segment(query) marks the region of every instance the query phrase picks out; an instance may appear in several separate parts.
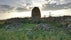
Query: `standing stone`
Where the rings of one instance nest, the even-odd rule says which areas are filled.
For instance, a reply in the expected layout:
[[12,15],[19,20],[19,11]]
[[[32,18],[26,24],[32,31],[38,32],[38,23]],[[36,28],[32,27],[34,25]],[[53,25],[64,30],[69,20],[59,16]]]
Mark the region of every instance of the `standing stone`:
[[32,17],[33,19],[37,19],[41,18],[41,16],[40,9],[38,7],[34,7],[32,10]]

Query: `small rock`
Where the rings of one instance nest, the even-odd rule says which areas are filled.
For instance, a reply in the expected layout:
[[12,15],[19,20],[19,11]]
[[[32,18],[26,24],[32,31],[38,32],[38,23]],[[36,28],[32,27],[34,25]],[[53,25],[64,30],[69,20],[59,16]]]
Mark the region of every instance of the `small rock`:
[[40,24],[36,25],[37,26],[33,29],[36,30],[49,30],[50,28],[51,27],[47,24]]
[[69,24],[67,28],[67,31],[68,29],[71,33],[71,24]]

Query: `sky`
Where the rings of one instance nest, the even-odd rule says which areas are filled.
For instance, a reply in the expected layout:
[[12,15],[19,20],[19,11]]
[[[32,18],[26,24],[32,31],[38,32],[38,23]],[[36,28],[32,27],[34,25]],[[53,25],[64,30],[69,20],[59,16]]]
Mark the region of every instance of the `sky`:
[[[67,15],[71,15],[71,11],[70,13],[71,9],[71,0],[0,0],[0,19],[8,17],[6,18],[8,18],[20,16],[23,16],[25,15],[24,12],[29,11],[30,11],[34,8],[32,7],[39,7],[41,9],[39,10],[45,11],[47,12],[42,12],[41,16],[42,15],[49,15],[50,14],[46,14],[50,12],[54,15],[52,16],[64,15],[62,14]],[[28,13],[25,14],[30,16],[29,14],[31,13],[28,14]],[[43,13],[44,13],[45,14],[43,14]],[[22,14],[23,14],[24,15],[22,15]],[[8,15],[10,16],[7,16]]]
[[[56,8],[56,6],[60,6],[60,7],[67,7],[70,8],[71,6],[69,6],[71,4],[71,0],[0,0],[0,7],[1,9],[0,10],[3,10],[3,9],[6,10],[6,9],[12,10],[13,9],[13,10],[17,10],[18,9],[19,10],[20,8],[23,8],[24,10],[29,10],[36,6],[39,7],[40,9],[44,9],[44,10],[46,9],[48,10],[47,8],[50,8],[50,9],[53,8],[53,6],[55,6],[56,9],[64,9],[64,8],[59,8],[59,7]],[[10,8],[5,8],[5,7],[3,7],[4,5],[10,6],[11,7],[11,9]],[[50,5],[53,5],[53,6],[50,6]],[[56,4],[54,5],[54,4]],[[52,7],[50,8],[50,7]],[[69,5],[68,5],[69,4]],[[66,6],[67,5],[67,6]],[[2,7],[3,7],[3,8]],[[5,9],[4,9],[5,8]],[[18,8],[19,8],[19,9]]]

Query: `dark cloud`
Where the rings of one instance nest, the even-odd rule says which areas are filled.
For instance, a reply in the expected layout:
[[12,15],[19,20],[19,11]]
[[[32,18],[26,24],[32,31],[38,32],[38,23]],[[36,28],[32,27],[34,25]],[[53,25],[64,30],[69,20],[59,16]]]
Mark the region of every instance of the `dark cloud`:
[[[23,11],[27,11],[28,10],[32,8],[33,7],[29,7],[33,5],[32,2],[34,1],[35,4],[35,1],[36,1],[37,4],[37,2],[42,3],[40,1],[40,0],[36,0],[38,1],[35,0],[0,0],[0,11],[4,11],[15,10],[19,12]],[[58,0],[50,0],[52,1],[48,0],[45,0],[46,2],[47,3],[43,2],[43,0],[41,0],[42,2],[43,8],[43,10],[54,10],[67,9],[71,8],[71,0],[62,0],[64,1]],[[27,5],[29,8],[29,9],[27,9]],[[17,7],[16,8],[16,9],[13,8]]]
[[18,12],[29,11],[27,8],[21,7],[17,7],[16,10]]
[[55,10],[66,9],[71,9],[71,3],[63,4],[58,5],[55,3],[53,4],[46,4],[42,7],[44,7],[43,10]]
[[8,5],[0,5],[0,12],[7,12],[13,9],[14,8]]
[[17,6],[22,6],[23,2],[24,4],[23,0],[0,0],[0,5],[6,5],[15,6],[19,7]]

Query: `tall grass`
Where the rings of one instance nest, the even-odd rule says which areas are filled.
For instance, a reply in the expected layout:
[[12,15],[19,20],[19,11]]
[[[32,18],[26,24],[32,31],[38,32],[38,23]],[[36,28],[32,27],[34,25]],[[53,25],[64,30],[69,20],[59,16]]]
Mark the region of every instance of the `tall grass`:
[[[65,29],[59,28],[49,29],[48,31],[44,30],[38,30],[36,31],[32,28],[36,28],[35,27],[36,24],[24,24],[23,27],[18,29],[16,28],[11,31],[5,28],[1,28],[0,31],[0,40],[71,40],[71,35],[66,32],[68,31],[63,30]],[[29,28],[33,29],[31,30],[26,30]],[[20,31],[20,29],[21,29],[21,30]]]
[[41,31],[31,31],[32,33],[31,34],[27,34],[27,31],[26,30],[18,31],[16,29],[12,31],[14,32],[11,32],[5,29],[0,29],[0,40],[71,40],[71,35],[67,34],[64,30],[58,30],[60,29],[52,31],[51,30],[49,31],[39,30]]

